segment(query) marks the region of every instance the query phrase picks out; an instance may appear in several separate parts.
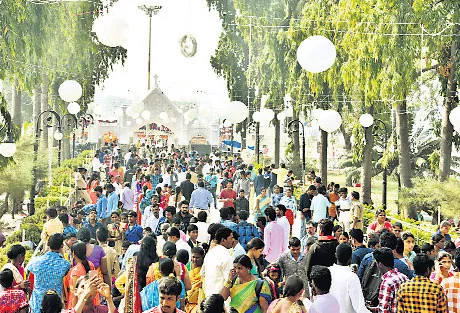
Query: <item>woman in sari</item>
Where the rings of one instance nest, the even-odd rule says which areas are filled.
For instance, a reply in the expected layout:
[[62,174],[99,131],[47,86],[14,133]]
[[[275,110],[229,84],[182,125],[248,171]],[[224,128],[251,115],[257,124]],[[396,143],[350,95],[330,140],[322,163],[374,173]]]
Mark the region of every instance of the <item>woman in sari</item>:
[[265,210],[270,204],[271,200],[269,196],[268,197],[266,189],[264,186],[261,190],[261,194],[260,195],[256,197],[256,209],[255,207],[256,218],[260,216],[265,216]]
[[[227,300],[229,296],[231,299],[230,304],[231,310],[234,310],[240,313],[266,313],[271,300],[271,293],[269,285],[267,281],[258,279],[251,273],[252,264],[250,258],[246,255],[240,255],[234,259],[234,269],[231,270],[229,276],[220,294]],[[258,295],[256,289],[260,288]]]
[[114,248],[118,255],[121,255],[122,249],[122,240],[123,234],[122,229],[124,229],[125,224],[121,226],[120,219],[120,214],[116,211],[115,211],[111,213],[111,221],[112,223],[108,225],[107,226],[109,232],[108,245],[109,246]]
[[11,246],[7,253],[7,255],[9,262],[5,264],[1,270],[8,269],[12,271],[14,279],[12,287],[16,289],[22,289],[24,290],[30,288],[30,283],[28,280],[24,280],[24,269],[22,265],[24,261],[26,252],[25,248],[22,245],[16,244]]
[[[160,304],[159,291],[159,284],[162,278],[169,277],[175,277],[174,266],[174,262],[170,259],[162,259],[159,263],[159,270],[162,277],[147,285],[140,293],[141,300],[142,304],[142,311],[146,311],[152,309]],[[185,287],[182,281],[180,281],[182,288],[180,299],[176,304],[176,308],[183,310],[184,306],[185,292]]]
[[29,306],[27,301],[27,297],[24,291],[14,288],[13,287],[14,278],[13,273],[8,267],[0,272],[0,286],[4,289],[0,293],[0,312],[5,313],[25,313],[29,312]]
[[187,293],[187,303],[185,307],[186,313],[196,313],[199,308],[199,304],[203,300],[204,294],[202,290],[202,278],[200,274],[204,259],[205,255],[204,250],[200,247],[194,247],[191,252],[192,253],[191,262],[187,265],[192,286],[190,290]]
[[76,265],[71,268],[65,277],[64,282],[65,290],[67,294],[67,298],[66,309],[70,309],[74,307],[76,303],[74,303],[75,294],[76,290],[76,283],[79,278],[86,275],[90,270],[94,270],[94,265],[86,259],[86,244],[83,242],[75,242],[71,247],[71,251],[73,260],[75,261]]
[[147,279],[148,273],[152,267],[152,265],[159,262],[159,258],[156,252],[156,240],[154,235],[148,235],[143,240],[139,252],[135,253],[135,255],[127,261],[126,271],[118,277],[115,284],[119,292],[126,295],[122,301],[126,301],[119,307],[124,307],[126,312],[142,312],[141,291],[149,284]]
[[284,291],[284,297],[276,300],[271,303],[268,309],[268,313],[306,313],[307,311],[300,300],[304,290],[303,281],[297,276],[291,276],[287,278]]

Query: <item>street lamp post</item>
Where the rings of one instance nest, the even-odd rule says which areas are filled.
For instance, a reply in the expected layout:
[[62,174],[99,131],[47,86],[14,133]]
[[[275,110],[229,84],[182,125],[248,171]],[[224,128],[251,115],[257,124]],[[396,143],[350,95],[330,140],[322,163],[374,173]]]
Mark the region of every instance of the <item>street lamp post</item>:
[[0,110],[1,115],[5,121],[3,125],[0,129],[0,132],[3,132],[6,128],[6,135],[3,139],[7,138],[5,142],[2,141],[0,144],[0,154],[4,156],[5,157],[9,157],[13,156],[16,151],[16,146],[13,139],[12,126],[13,128],[12,119],[10,113],[9,113],[4,106]]
[[231,127],[231,141],[230,139],[231,147],[231,153],[233,157],[234,147],[234,136],[233,127],[233,123],[228,120],[229,119],[224,119],[223,122],[223,127],[226,128]]
[[149,37],[148,58],[148,90],[150,90],[151,82],[150,84],[151,78],[151,41],[152,21],[152,17],[153,15],[157,15],[160,10],[162,9],[162,5],[140,5],[142,6],[138,6],[138,8],[146,13],[149,18]]
[[34,207],[35,200],[36,188],[37,180],[37,163],[40,133],[43,131],[40,121],[44,116],[43,126],[50,128],[52,126],[53,116],[57,122],[57,131],[54,135],[55,139],[59,141],[58,159],[58,163],[60,166],[60,161],[61,155],[60,146],[62,138],[61,125],[61,118],[57,112],[52,110],[47,110],[40,113],[37,118],[35,129],[34,151],[33,164],[33,173],[32,171],[33,181],[30,193],[30,200],[29,215],[33,215],[35,212],[35,205]]
[[305,179],[306,169],[306,150],[305,137],[305,133],[304,126],[302,122],[298,120],[293,120],[289,122],[288,126],[289,134],[291,135],[299,131],[299,125],[301,126],[302,130],[302,174],[301,183],[303,184]]
[[[61,126],[63,130],[72,130],[73,135],[72,136],[72,158],[75,158],[75,132],[78,126],[78,122],[76,116],[73,114],[68,113],[68,114],[63,115],[61,119]],[[61,149],[61,141],[59,141],[59,149]]]
[[251,134],[255,132],[255,144],[254,151],[255,149],[256,158],[258,165],[260,162],[260,152],[259,154],[260,148],[260,141],[259,130],[259,126],[258,122],[254,121],[251,121],[248,125],[250,135]]
[[[90,113],[85,113],[78,118],[78,123],[81,125],[82,129],[82,134],[81,138],[85,137],[84,136],[85,130],[88,126],[89,125],[94,123],[94,119],[93,115],[89,114]],[[73,141],[74,150],[75,152],[75,135],[73,138],[74,143]],[[76,155],[72,156],[75,157],[75,156]]]
[[[389,135],[388,132],[388,128],[385,122],[380,119],[374,119],[371,114],[365,114],[361,115],[360,120],[359,120],[362,127],[367,128],[373,126],[373,135],[378,137],[379,133],[383,136],[384,145],[383,149],[385,150],[388,145],[388,139]],[[382,194],[382,201],[383,209],[386,209],[387,205],[387,179],[388,173],[386,165],[383,169],[382,178],[383,178],[382,187],[383,187]]]

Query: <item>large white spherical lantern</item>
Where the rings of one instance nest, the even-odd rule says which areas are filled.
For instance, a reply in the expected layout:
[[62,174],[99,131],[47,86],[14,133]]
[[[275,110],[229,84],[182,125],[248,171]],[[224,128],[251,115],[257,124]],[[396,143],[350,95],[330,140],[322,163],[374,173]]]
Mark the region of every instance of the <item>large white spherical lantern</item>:
[[321,129],[329,133],[331,133],[339,129],[341,125],[342,121],[342,119],[340,115],[337,111],[333,110],[325,110],[321,115],[319,121],[319,125]]
[[459,129],[460,127],[460,107],[456,107],[451,111],[449,115],[449,119],[450,123],[454,126],[454,129]]
[[143,112],[142,110],[141,116],[144,120],[149,121],[151,117],[151,112],[148,110],[144,110]]
[[1,143],[0,146],[0,154],[7,158],[11,157],[15,154],[16,150],[16,146],[15,143],[9,142],[5,142],[7,143]]
[[362,127],[367,128],[373,125],[374,121],[374,119],[372,115],[367,113],[361,115],[359,121]]
[[68,104],[67,109],[69,113],[75,115],[79,113],[80,111],[80,106],[79,104],[75,102],[72,102]]
[[59,141],[63,139],[63,133],[62,133],[58,130],[57,129],[53,136],[56,141]]
[[231,102],[229,107],[231,114],[230,114],[226,117],[234,124],[243,122],[247,117],[248,117],[249,113],[247,106],[243,103],[239,101],[235,101]]
[[141,113],[144,109],[145,106],[143,102],[141,101],[137,102],[135,102],[132,106],[132,111],[134,112]]
[[260,122],[261,120],[261,113],[259,111],[255,111],[257,112],[254,112],[252,117],[255,122]]
[[110,15],[105,15],[97,18],[94,22],[93,29],[96,33],[98,40],[103,44],[110,47],[114,47],[122,45],[126,41],[128,37],[128,23],[122,17]]
[[167,112],[161,112],[159,115],[160,119],[164,121],[168,119],[168,115]]
[[127,126],[131,126],[132,123],[129,119],[126,123]]
[[323,36],[311,36],[302,42],[299,47],[297,51],[297,59],[302,68],[310,72],[315,73],[319,73],[327,70],[334,64],[337,54],[336,49],[333,43],[327,38]]
[[269,109],[261,109],[260,114],[260,122],[267,124],[274,119],[274,114],[273,110]]
[[66,102],[74,102],[78,100],[79,100],[82,95],[82,87],[77,81],[73,80],[65,80],[59,87],[58,91],[60,98]]

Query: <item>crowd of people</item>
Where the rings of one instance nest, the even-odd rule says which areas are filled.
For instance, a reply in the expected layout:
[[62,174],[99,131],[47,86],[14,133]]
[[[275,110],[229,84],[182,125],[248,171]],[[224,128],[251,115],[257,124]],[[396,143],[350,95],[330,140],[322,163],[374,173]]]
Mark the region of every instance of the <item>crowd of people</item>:
[[287,312],[291,313],[406,312],[460,312],[460,242],[450,236],[451,225],[447,220],[441,223],[431,242],[418,247],[413,234],[404,230],[401,223],[389,221],[384,210],[376,210],[376,220],[364,228],[364,209],[359,193],[332,183],[325,187],[313,171],[308,176],[309,184],[304,187],[296,184],[293,172],[284,165],[261,167],[257,164],[245,164],[239,156],[217,154],[200,156],[196,152],[174,149],[158,151],[147,145],[133,147],[123,156],[117,145],[96,152],[91,165],[89,178],[87,168],[78,168],[75,176],[77,201],[74,209],[61,206],[48,208],[41,238],[44,245],[41,255],[33,257],[24,268],[26,249],[20,244],[11,245],[8,252],[9,261],[0,272],[0,313],[73,313],[142,312],[155,313],[210,312],[269,313]]

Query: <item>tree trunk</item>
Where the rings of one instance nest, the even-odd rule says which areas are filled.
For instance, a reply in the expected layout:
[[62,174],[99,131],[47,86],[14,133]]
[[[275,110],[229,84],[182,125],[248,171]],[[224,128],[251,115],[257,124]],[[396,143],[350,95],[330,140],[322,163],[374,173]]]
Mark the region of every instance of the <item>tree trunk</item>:
[[18,79],[15,79],[13,84],[12,97],[12,120],[14,124],[20,128],[22,128],[22,122],[23,124],[22,115],[22,107],[21,90],[19,84]]
[[[456,66],[457,59],[456,61],[457,46],[456,37],[453,37],[451,47],[451,57],[450,62],[453,63],[448,76],[447,89],[444,104],[444,110],[442,123],[442,127],[440,149],[439,179],[441,182],[446,180],[450,174],[451,158],[452,148],[453,126],[449,120],[449,115],[454,106],[454,102],[457,86],[455,78]],[[457,25],[454,29],[458,32],[459,26]]]
[[274,154],[275,158],[274,162],[276,166],[276,168],[278,168],[280,164],[280,122],[278,118],[278,112],[275,112],[275,116],[272,122],[274,122],[273,123],[275,127],[275,149]]
[[327,173],[328,143],[328,133],[320,128],[321,135],[320,148],[320,161],[321,159],[320,173],[322,181],[322,185],[327,186]]
[[37,122],[37,117],[41,110],[41,91],[40,84],[36,84],[34,90],[33,95],[34,93],[33,100],[33,111],[32,124],[35,131],[36,120]]
[[[48,101],[49,87],[49,80],[48,78],[44,73],[41,88],[41,111],[40,113],[49,109]],[[44,125],[44,121],[42,118],[40,121],[41,130],[42,128],[41,139],[42,147],[46,149],[48,148],[48,128]]]
[[73,137],[72,132],[69,133],[65,132],[64,135],[62,146],[62,154],[63,160],[67,160],[71,158],[71,156],[72,150],[71,152],[72,147],[72,143]]
[[246,126],[247,120],[245,120],[241,125],[241,130],[240,128],[241,134],[241,149],[239,150],[246,149],[247,149],[246,142],[247,142],[246,133]]
[[412,187],[411,174],[410,150],[409,137],[409,129],[408,122],[407,105],[406,101],[397,101],[396,112],[397,110],[396,121],[397,129],[399,140],[398,139],[399,162],[400,171],[401,178],[401,182],[404,187],[410,188]]
[[[364,146],[362,166],[361,180],[361,184],[362,202],[370,204],[372,203],[371,196],[371,188],[373,168],[372,159],[373,137],[373,127],[368,127],[364,129],[365,146]],[[369,110],[370,115],[374,112],[371,106]]]
[[352,147],[351,140],[351,135],[347,133],[343,124],[343,122],[341,126],[340,125],[340,130],[342,134],[344,139],[345,149],[347,152],[351,152]]

